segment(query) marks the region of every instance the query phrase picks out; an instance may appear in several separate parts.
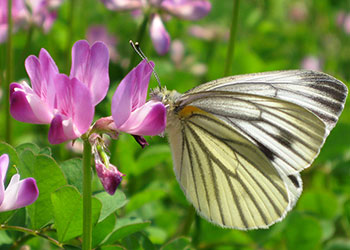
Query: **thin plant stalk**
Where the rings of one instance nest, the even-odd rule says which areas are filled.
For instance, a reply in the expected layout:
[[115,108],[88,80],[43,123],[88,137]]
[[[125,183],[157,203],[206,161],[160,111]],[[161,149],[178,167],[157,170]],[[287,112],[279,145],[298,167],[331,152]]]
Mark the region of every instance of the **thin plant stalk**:
[[74,26],[74,15],[76,6],[76,2],[75,0],[71,0],[69,3],[68,22],[69,26],[68,27],[68,35],[66,51],[66,73],[68,74],[70,73],[70,69],[71,55],[70,57],[72,42],[73,44]]
[[63,246],[60,242],[49,236],[37,230],[34,230],[18,226],[14,226],[1,224],[0,226],[0,230],[4,230],[9,231],[9,230],[14,231],[25,233],[33,236],[40,237],[41,237],[49,241],[53,244],[61,248],[63,248]]
[[88,138],[84,138],[83,164],[83,237],[82,250],[90,250],[92,242],[92,197],[91,199],[92,194],[91,185],[92,180],[91,165],[91,146],[88,140]]
[[[137,34],[136,39],[134,42],[138,42],[142,47],[143,43],[144,37],[146,30],[149,19],[149,14],[146,13],[142,22],[140,26]],[[138,56],[136,52],[133,51],[130,62],[128,70],[128,72],[134,67],[136,63],[135,63],[137,56]]]
[[224,76],[227,76],[231,74],[231,69],[233,60],[235,44],[235,39],[237,31],[238,17],[238,12],[239,8],[240,0],[234,0],[233,7],[232,17],[231,24],[230,32],[230,36],[227,54],[226,61]]
[[5,106],[6,117],[5,126],[5,139],[7,143],[11,144],[11,140],[12,140],[11,136],[12,132],[12,122],[10,114],[9,92],[9,86],[12,80],[13,68],[12,70],[13,64],[13,59],[12,38],[12,28],[13,24],[12,17],[12,0],[8,0],[8,21],[8,31],[7,38],[6,59],[6,79],[4,84]]

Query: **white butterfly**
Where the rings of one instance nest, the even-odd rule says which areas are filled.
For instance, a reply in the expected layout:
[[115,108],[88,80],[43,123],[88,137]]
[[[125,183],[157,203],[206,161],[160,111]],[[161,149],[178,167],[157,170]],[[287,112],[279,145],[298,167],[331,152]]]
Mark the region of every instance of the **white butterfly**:
[[206,83],[190,90],[184,94],[157,88],[150,96],[161,101],[167,106],[167,125],[166,129],[171,147],[175,173],[178,181],[187,198],[202,216],[213,223],[226,228],[247,229],[266,228],[285,217],[287,212],[295,205],[302,191],[302,182],[299,172],[308,167],[319,153],[329,133],[336,123],[343,109],[348,90],[342,82],[324,73],[302,70],[292,70],[252,74],[229,77]]

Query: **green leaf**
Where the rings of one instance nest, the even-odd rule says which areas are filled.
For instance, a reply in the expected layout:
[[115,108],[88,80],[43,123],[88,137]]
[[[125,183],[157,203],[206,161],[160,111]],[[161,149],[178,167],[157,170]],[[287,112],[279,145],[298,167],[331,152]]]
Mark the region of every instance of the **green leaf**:
[[149,221],[143,222],[141,219],[137,218],[122,218],[118,220],[117,219],[117,223],[112,234],[110,236],[106,242],[106,244],[112,244],[116,241],[122,239],[127,236],[142,230],[151,224],[150,223]]
[[53,208],[51,202],[51,193],[62,186],[67,184],[63,174],[60,168],[56,162],[50,156],[44,155],[39,155],[35,156],[32,151],[28,150],[24,150],[20,156],[21,161],[22,163],[20,168],[21,178],[33,177],[36,181],[39,191],[39,196],[37,200],[32,204],[27,207],[32,226],[33,228],[38,229],[44,226],[50,222],[53,218]]
[[99,249],[104,250],[126,250],[128,249],[120,245],[109,245],[107,246],[103,246]]
[[6,231],[1,230],[0,233],[0,246],[6,245],[7,244],[11,244],[13,240],[11,238],[7,233]]
[[100,222],[110,215],[112,213],[118,209],[124,206],[127,202],[125,194],[121,191],[120,190],[116,190],[115,194],[111,196],[106,192],[101,192],[95,195],[94,196],[101,201],[102,205],[102,208],[99,220],[98,222]]
[[126,207],[126,211],[129,212],[131,211],[139,208],[145,204],[150,202],[153,201],[158,200],[162,198],[167,195],[166,191],[163,189],[148,188],[132,196],[129,202]]
[[15,149],[10,145],[6,143],[2,142],[0,142],[0,156],[3,154],[8,154],[10,162],[9,161],[9,166],[6,179],[7,179],[7,183],[8,183],[12,175],[16,173],[17,172],[15,168],[13,167],[19,167],[21,163],[19,159],[18,155]]
[[[78,236],[82,234],[83,218],[83,201],[82,197],[76,188],[72,186],[65,186],[55,191],[52,195],[51,194],[54,215],[58,238],[60,242],[65,242]],[[93,225],[97,222],[100,212],[102,206],[100,201],[95,198],[92,198],[92,221]]]
[[322,218],[331,219],[333,219],[337,214],[338,206],[338,202],[336,197],[333,193],[326,191],[307,191],[303,193],[303,194],[300,198],[300,199],[298,203],[298,209],[303,211],[310,212]]
[[350,240],[348,239],[337,238],[328,242],[324,250],[350,250]]
[[295,212],[290,214],[288,219],[289,223],[285,230],[286,241],[288,249],[295,249],[302,250],[317,249],[320,245],[322,237],[322,229],[320,223],[312,217],[308,216]]
[[41,148],[39,154],[43,154],[47,155],[52,156],[52,151],[50,147],[43,147],[45,148]]
[[161,250],[180,250],[187,249],[189,248],[191,243],[191,239],[187,237],[178,237],[161,247]]
[[16,210],[11,210],[13,211],[0,212],[0,223],[2,224],[6,222],[13,214]]
[[137,166],[138,167],[134,169],[133,175],[138,176],[142,174],[148,170],[156,166],[165,161],[170,163],[171,161],[171,156],[170,149],[168,145],[160,144],[158,145],[152,145],[152,147],[148,147],[142,151],[136,162]]
[[31,150],[35,155],[39,154],[40,150],[40,147],[33,143],[23,143],[25,144],[18,145],[16,148],[17,151],[19,155],[25,151],[26,150]]
[[76,159],[72,159],[62,162],[60,165],[69,185],[72,185],[76,187],[79,191],[81,194],[83,191],[83,176],[82,159],[78,158],[74,158]]
[[93,229],[92,234],[92,247],[94,248],[98,246],[113,230],[115,226],[116,220],[116,216],[113,214],[112,214],[106,218],[102,221],[97,224]]
[[137,232],[126,237],[122,240],[122,244],[128,249],[137,249],[144,250],[142,249],[151,250],[155,250],[156,248],[150,240],[146,235],[145,233]]

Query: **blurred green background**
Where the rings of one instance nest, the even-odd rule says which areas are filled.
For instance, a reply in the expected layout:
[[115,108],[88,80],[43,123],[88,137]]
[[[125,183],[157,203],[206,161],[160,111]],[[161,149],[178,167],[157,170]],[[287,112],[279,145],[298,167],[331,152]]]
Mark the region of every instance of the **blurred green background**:
[[[116,212],[118,219],[134,218],[138,221],[148,221],[139,231],[116,241],[124,249],[155,249],[177,237],[176,244],[164,249],[322,249],[333,250],[350,249],[350,104],[348,100],[340,120],[329,136],[319,156],[311,167],[301,173],[305,188],[296,206],[283,221],[266,230],[244,231],[222,229],[212,225],[196,215],[192,207],[186,200],[176,181],[172,168],[171,154],[166,138],[148,137],[149,146],[142,150],[131,136],[123,134],[111,145],[112,161],[125,176],[119,190],[125,193],[128,203]],[[342,16],[350,15],[350,0],[309,0],[305,1],[285,0],[245,0],[240,2],[234,58],[231,71],[232,75],[273,70],[315,68],[341,79],[349,88],[350,74],[350,21],[346,22]],[[76,40],[85,39],[88,27],[92,25],[104,25],[118,41],[116,49],[120,59],[110,64],[110,90],[107,98],[97,106],[96,118],[111,115],[111,98],[120,80],[126,75],[128,62],[134,52],[129,45],[129,40],[136,38],[138,27],[142,20],[133,18],[129,13],[108,11],[101,2],[96,0],[67,0],[59,7],[58,18],[49,33],[45,34],[39,29],[35,28],[28,43],[28,30],[21,29],[13,35],[15,59],[14,80],[28,79],[24,67],[24,60],[30,54],[38,55],[41,47],[48,50],[62,73],[69,73],[71,47]],[[170,34],[174,52],[161,57],[154,50],[147,31],[141,46],[146,55],[155,62],[157,72],[163,86],[182,92],[207,81],[223,77],[233,5],[233,1],[212,0],[212,10],[207,17],[195,22],[180,20],[174,18],[165,23]],[[48,126],[25,124],[13,120],[13,146],[28,142],[36,143],[42,148],[49,146],[52,150],[52,156],[59,163],[71,158],[81,156],[79,152],[69,150],[69,145],[50,146],[47,140]],[[34,249],[50,249],[44,240],[35,238],[27,242]],[[0,139],[4,141],[4,93],[2,93],[0,128]],[[204,39],[192,34],[193,24],[202,27],[208,38]],[[5,64],[5,44],[0,44],[0,64],[3,71]],[[102,190],[99,180],[94,179],[94,191]],[[153,78],[149,87],[156,87],[157,82]]]

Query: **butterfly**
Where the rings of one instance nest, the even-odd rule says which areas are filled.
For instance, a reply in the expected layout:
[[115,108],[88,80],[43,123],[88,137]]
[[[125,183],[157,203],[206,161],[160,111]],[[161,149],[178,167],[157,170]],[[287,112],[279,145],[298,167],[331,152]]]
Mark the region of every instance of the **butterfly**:
[[163,102],[167,109],[167,122],[166,131],[171,148],[175,175],[185,195],[200,215],[209,221],[222,227],[245,230],[249,229],[266,228],[275,223],[282,220],[295,205],[302,191],[302,180],[299,173],[311,165],[342,112],[347,95],[347,87],[340,81],[324,73],[305,70],[289,70],[241,75],[223,78],[206,83],[192,89],[183,94],[163,88],[155,88],[151,94],[152,98]]

